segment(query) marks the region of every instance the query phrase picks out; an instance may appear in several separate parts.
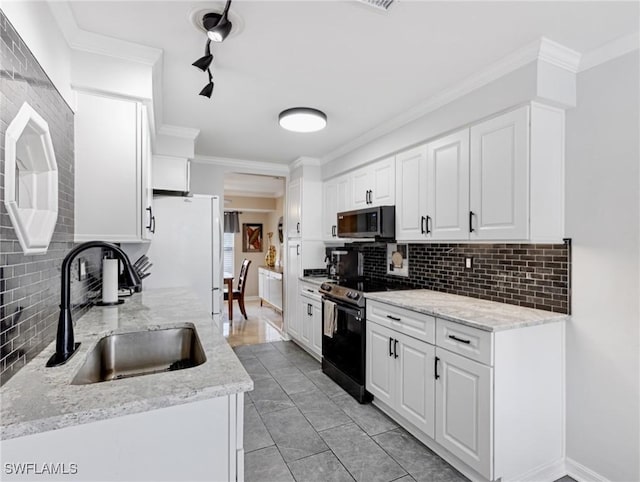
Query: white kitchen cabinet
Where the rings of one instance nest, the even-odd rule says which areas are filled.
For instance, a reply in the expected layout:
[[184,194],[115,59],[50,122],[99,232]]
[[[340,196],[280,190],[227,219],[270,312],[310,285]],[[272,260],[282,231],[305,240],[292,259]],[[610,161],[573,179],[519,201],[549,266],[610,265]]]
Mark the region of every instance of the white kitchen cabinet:
[[490,474],[492,455],[491,430],[493,423],[493,391],[492,368],[438,347],[435,351],[437,376],[436,391],[435,440],[441,445],[472,468],[484,475]]
[[298,299],[298,314],[301,320],[301,324],[296,341],[311,354],[320,360],[322,353],[322,302],[318,287],[310,283],[300,282],[300,289]]
[[428,239],[449,240],[469,239],[468,215],[469,209],[469,130],[465,129],[429,143],[427,147],[427,164],[426,187],[427,205],[425,213],[425,233]]
[[338,241],[337,234],[337,213],[350,210],[351,194],[351,182],[349,176],[345,175],[325,182],[323,185],[323,229],[322,234],[324,239],[328,241]]
[[422,157],[421,146],[396,155],[396,239],[402,241],[451,240],[561,242],[564,236],[564,111],[534,102],[441,138],[435,139],[426,144],[426,162]]
[[266,302],[277,310],[282,311],[282,302],[283,298],[282,291],[282,273],[273,271],[267,268],[259,267],[258,270],[258,292],[262,307],[264,302]]
[[374,396],[388,405],[430,437],[434,436],[434,394],[435,386],[434,373],[434,346],[378,324],[372,321],[366,325],[367,343],[366,387]]
[[528,187],[529,177],[528,171],[529,161],[529,107],[525,107],[496,117],[471,127],[470,134],[471,141],[470,170],[470,223],[471,239],[528,239],[529,191]]
[[114,242],[138,242],[150,239],[155,229],[152,208],[150,141],[145,107],[137,101],[80,91],[76,91],[77,109],[75,116],[75,241],[79,242],[97,239]]
[[386,205],[395,205],[395,157],[392,156],[367,165],[354,171],[350,174],[351,182],[351,202],[350,209],[358,209]]
[[425,215],[427,211],[427,191],[426,187],[427,177],[427,161],[426,144],[395,155],[396,157],[396,240],[401,241],[423,239],[425,232]]
[[367,300],[366,389],[374,395],[373,403],[387,413],[397,422],[472,480],[494,480],[511,481],[544,479],[544,470],[549,470],[563,457],[564,326],[561,322],[497,331],[488,331],[380,302]]
[[153,175],[153,189],[162,191],[181,192],[190,192],[190,163],[188,158],[177,157],[173,156],[163,156],[157,155],[152,157]]
[[301,217],[302,213],[302,198],[301,179],[295,179],[290,182],[287,191],[287,232],[289,238],[298,238],[301,236],[302,228],[302,221]]
[[299,338],[301,334],[301,320],[299,310],[299,302],[298,298],[299,286],[299,274],[302,269],[301,242],[289,240],[287,251],[286,278],[286,296],[285,301],[286,305],[285,314],[286,332],[293,338]]

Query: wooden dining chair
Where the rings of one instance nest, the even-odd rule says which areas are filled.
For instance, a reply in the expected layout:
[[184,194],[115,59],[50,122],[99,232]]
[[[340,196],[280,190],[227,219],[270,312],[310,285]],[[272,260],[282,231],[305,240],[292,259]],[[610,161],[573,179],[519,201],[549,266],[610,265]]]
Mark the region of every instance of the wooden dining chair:
[[[245,319],[248,319],[245,306],[244,299],[245,294],[246,282],[247,277],[249,268],[251,261],[247,259],[244,259],[241,267],[240,272],[238,279],[238,285],[237,289],[233,290],[233,300],[237,300],[241,312]],[[226,290],[224,293],[224,299],[228,301],[228,293]]]

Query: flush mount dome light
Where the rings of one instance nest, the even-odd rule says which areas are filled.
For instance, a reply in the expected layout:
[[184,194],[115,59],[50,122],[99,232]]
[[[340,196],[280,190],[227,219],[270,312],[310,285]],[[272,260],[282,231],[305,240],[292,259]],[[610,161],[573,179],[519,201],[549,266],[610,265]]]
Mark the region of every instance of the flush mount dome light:
[[279,115],[279,125],[285,129],[295,132],[304,132],[302,133],[315,132],[324,129],[327,124],[327,118],[326,114],[319,110],[306,107],[297,107],[282,111]]

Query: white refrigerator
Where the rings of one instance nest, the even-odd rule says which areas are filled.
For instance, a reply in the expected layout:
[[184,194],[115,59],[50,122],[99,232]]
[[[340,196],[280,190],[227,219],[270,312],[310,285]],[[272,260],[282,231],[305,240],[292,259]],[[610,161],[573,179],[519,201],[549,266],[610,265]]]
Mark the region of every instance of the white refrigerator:
[[197,295],[208,309],[221,332],[222,330],[223,282],[222,261],[222,228],[218,196],[194,195],[190,197],[162,196],[154,197],[153,212],[156,221],[155,232],[147,253],[149,260],[153,265],[150,269],[151,274],[143,282],[143,289],[188,287]]

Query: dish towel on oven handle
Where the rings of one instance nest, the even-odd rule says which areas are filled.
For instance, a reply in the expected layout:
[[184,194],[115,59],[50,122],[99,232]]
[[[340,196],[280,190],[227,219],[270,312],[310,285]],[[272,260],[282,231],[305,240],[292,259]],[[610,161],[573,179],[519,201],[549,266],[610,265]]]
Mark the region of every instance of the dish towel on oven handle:
[[332,338],[336,330],[336,321],[337,315],[336,304],[332,302],[325,299],[323,302],[323,332],[325,336]]

